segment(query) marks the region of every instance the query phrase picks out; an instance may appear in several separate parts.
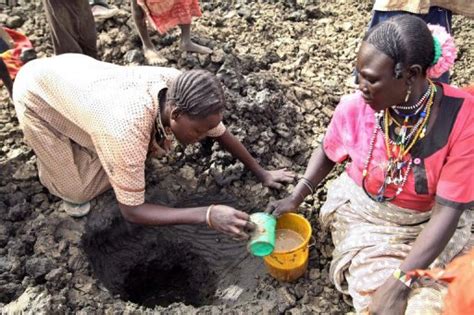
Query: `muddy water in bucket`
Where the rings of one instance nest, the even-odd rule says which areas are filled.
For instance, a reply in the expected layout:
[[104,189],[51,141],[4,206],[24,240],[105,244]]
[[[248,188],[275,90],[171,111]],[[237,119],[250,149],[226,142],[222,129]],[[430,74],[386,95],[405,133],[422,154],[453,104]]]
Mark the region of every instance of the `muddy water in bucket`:
[[291,251],[295,249],[304,242],[304,240],[302,236],[298,233],[292,230],[288,229],[277,229],[276,232],[275,251],[281,252],[282,251]]
[[294,281],[300,277],[305,273],[308,264],[309,242],[312,231],[310,223],[303,216],[292,213],[287,213],[282,215],[278,219],[276,229],[277,233],[276,238],[275,250],[269,255],[264,257],[264,261],[269,273],[278,280],[288,282]]

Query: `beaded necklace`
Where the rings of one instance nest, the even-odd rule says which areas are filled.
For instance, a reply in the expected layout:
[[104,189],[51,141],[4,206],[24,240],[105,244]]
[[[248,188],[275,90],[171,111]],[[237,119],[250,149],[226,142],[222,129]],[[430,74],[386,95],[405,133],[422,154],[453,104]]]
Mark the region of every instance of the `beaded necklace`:
[[412,110],[417,108],[421,106],[425,101],[431,93],[430,86],[431,88],[431,84],[430,84],[422,97],[418,102],[412,105],[408,106],[397,105],[393,106],[394,109],[407,110]]
[[[423,138],[425,134],[433,103],[436,90],[435,85],[430,81],[430,85],[429,89],[430,93],[428,101],[424,104],[419,102],[420,104],[425,105],[416,124],[414,126],[410,133],[406,137],[406,128],[402,135],[402,132],[396,141],[391,140],[389,134],[389,117],[390,119],[389,109],[375,113],[375,126],[369,144],[369,152],[364,164],[362,175],[362,186],[365,193],[373,200],[379,202],[390,201],[396,198],[402,191],[412,167],[412,158],[406,159],[409,152],[417,141]],[[366,188],[366,180],[368,173],[368,169],[372,156],[376,137],[379,131],[383,131],[387,155],[388,163],[384,170],[384,178],[382,186],[378,190],[375,196],[371,195]],[[394,184],[397,188],[394,196],[390,197],[383,196],[389,184]],[[381,118],[383,121],[383,130],[380,123]],[[406,167],[405,171],[402,170]]]
[[[422,98],[416,103],[421,105],[412,113],[408,114],[403,114],[396,110],[398,109],[393,108],[393,110],[396,114],[400,116],[404,116],[403,124],[398,123],[398,121],[392,117],[390,113],[390,109],[385,111],[385,123],[387,124],[389,121],[389,116],[399,128],[395,128],[400,130],[398,131],[399,138],[396,144],[403,144],[407,138],[407,132],[410,127],[408,123],[409,118],[415,116],[420,115],[420,118],[418,119],[418,123],[413,126],[414,128],[418,128],[423,121],[426,116],[427,110],[427,103],[431,102],[426,97],[426,93],[422,96]],[[435,88],[433,83],[430,81],[426,92],[428,92],[429,92],[430,100],[433,95],[433,91]]]

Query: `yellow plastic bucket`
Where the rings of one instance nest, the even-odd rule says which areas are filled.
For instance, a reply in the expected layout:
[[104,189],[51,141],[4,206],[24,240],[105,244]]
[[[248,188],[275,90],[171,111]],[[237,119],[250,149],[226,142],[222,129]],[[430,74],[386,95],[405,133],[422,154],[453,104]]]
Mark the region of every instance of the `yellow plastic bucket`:
[[290,251],[273,251],[273,253],[264,257],[264,261],[270,274],[278,280],[288,282],[294,281],[303,275],[307,269],[309,253],[309,240],[311,239],[312,229],[310,223],[303,216],[293,213],[286,213],[279,217],[277,222],[276,229],[287,229],[292,230],[301,235],[304,240],[302,244],[296,248]]

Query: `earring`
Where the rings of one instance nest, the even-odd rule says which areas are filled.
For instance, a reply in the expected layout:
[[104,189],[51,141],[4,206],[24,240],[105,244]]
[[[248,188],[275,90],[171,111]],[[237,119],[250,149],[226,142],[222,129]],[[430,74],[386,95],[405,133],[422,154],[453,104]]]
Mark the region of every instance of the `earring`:
[[166,127],[164,128],[165,134],[166,141],[167,140],[171,140],[173,139],[172,135],[173,135],[172,131],[170,127]]
[[405,103],[407,103],[411,94],[411,85],[409,85],[405,99]]

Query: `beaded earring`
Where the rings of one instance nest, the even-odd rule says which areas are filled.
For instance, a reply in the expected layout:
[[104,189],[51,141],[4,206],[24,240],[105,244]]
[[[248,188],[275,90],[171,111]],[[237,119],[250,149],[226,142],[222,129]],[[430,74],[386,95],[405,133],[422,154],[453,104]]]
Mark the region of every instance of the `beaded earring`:
[[407,103],[411,94],[411,85],[409,85],[408,88],[407,93],[405,99],[405,103]]

